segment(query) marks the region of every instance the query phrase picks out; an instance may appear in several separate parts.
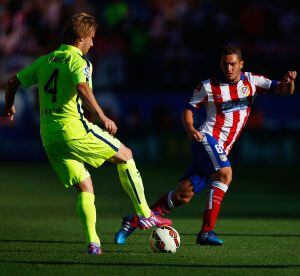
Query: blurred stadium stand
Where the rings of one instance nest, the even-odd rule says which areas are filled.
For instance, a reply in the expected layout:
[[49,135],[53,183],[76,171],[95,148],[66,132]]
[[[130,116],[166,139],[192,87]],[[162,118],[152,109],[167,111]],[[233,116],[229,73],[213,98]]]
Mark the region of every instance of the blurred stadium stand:
[[[0,6],[0,108],[3,108],[3,86],[7,78],[32,61],[37,57],[54,49],[60,44],[61,29],[66,19],[75,12],[83,11],[96,15],[100,25],[93,48],[88,56],[94,66],[93,78],[96,96],[107,112],[118,122],[120,129],[118,137],[134,149],[137,158],[152,161],[162,158],[169,160],[189,157],[188,146],[180,120],[180,113],[199,81],[207,78],[219,68],[217,50],[220,45],[235,43],[242,47],[245,59],[245,70],[263,74],[273,79],[280,79],[288,69],[299,70],[300,52],[300,8],[291,1],[262,1],[252,0],[248,1],[150,0],[121,0],[99,1],[75,0],[1,0]],[[256,162],[273,163],[280,158],[281,162],[289,164],[300,162],[300,151],[298,143],[300,136],[300,113],[299,78],[298,76],[296,94],[291,97],[262,96],[257,99],[251,118],[245,131],[233,152],[233,158],[238,156],[240,162]],[[45,158],[39,139],[37,95],[36,88],[18,92],[16,99],[17,116],[14,128],[0,123],[0,160],[40,160]]]

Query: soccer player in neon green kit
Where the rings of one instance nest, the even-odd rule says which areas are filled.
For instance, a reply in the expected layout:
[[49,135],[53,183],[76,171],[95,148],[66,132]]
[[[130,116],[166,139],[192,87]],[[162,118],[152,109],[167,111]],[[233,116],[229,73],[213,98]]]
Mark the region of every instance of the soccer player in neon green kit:
[[[118,139],[113,136],[117,132],[117,127],[113,121],[106,116],[98,104],[92,91],[92,64],[83,57],[93,45],[93,40],[97,28],[97,24],[93,16],[83,13],[75,14],[66,24],[63,33],[63,44],[56,50],[39,58],[30,65],[8,80],[6,88],[5,103],[3,115],[8,120],[13,120],[15,112],[14,102],[15,94],[19,86],[27,87],[38,83],[40,111],[40,131],[43,144],[50,162],[62,183],[67,187],[75,187],[78,193],[77,209],[84,228],[88,247],[88,253],[97,255],[102,253],[101,249],[100,240],[96,232],[96,210],[94,202],[95,199],[93,185],[89,172],[85,169],[84,162],[99,168],[106,160],[116,164],[121,184],[132,200],[136,212],[139,217],[139,227],[144,230],[154,226],[170,225],[171,221],[156,215],[150,210],[145,198],[142,180],[134,162],[131,150],[122,144]],[[87,121],[83,114],[82,103],[98,118],[103,125],[103,129]]]

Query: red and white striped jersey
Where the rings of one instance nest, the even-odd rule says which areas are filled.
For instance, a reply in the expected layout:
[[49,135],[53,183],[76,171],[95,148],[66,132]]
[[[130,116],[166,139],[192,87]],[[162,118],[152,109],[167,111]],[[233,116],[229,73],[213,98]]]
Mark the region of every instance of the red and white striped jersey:
[[197,109],[204,105],[206,109],[206,121],[199,127],[200,132],[213,136],[228,155],[234,143],[239,136],[246,123],[250,113],[255,94],[271,92],[277,87],[277,81],[271,80],[263,76],[255,75],[249,72],[242,72],[240,80],[237,83],[231,84],[219,81],[217,78],[213,78],[203,81],[195,90],[193,96],[188,104]]

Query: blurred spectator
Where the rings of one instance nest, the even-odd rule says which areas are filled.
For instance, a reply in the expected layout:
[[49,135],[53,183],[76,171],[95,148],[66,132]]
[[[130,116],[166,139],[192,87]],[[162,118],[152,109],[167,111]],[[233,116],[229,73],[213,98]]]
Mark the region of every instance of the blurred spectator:
[[[201,78],[210,77],[206,74],[214,69],[215,63],[209,57],[214,56],[217,46],[230,42],[237,43],[243,48],[249,62],[245,65],[270,75],[277,75],[276,69],[288,66],[298,70],[300,55],[299,49],[300,37],[296,35],[300,27],[300,9],[291,1],[263,1],[253,0],[237,2],[233,0],[224,1],[174,0],[115,0],[111,1],[73,0],[2,0],[0,4],[0,87],[3,81],[29,63],[39,55],[55,48],[60,42],[61,31],[59,27],[69,15],[79,11],[84,11],[95,14],[99,20],[100,26],[90,58],[94,65],[94,86],[96,94],[105,91],[125,91],[133,93],[150,90],[154,93],[161,90],[180,91],[190,90]],[[273,66],[275,53],[278,66]],[[26,92],[25,97],[29,97]]]
[[207,58],[214,53],[217,45],[233,42],[241,46],[251,59],[263,60],[263,68],[273,74],[276,69],[272,65],[274,53],[280,56],[279,62],[283,65],[288,62],[289,55],[293,54],[294,61],[300,59],[299,47],[300,37],[296,35],[300,27],[300,12],[293,1],[262,1],[254,0],[237,2],[232,0],[225,1],[171,0],[123,0],[103,1],[81,0],[2,0],[0,6],[0,53],[1,61],[0,70],[1,76],[11,74],[20,68],[12,66],[11,56],[18,58],[21,68],[38,55],[53,49],[60,43],[59,39],[61,31],[59,27],[69,15],[79,11],[84,11],[95,14],[100,22],[100,38],[95,41],[93,59],[95,66],[95,85],[99,87],[134,89],[154,88],[158,89],[163,88],[180,90],[193,87],[206,72],[213,70],[211,60]]
[[107,3],[103,10],[103,13],[106,25],[110,28],[113,28],[121,24],[125,21],[129,14],[128,6],[126,2],[121,0],[112,0]]
[[125,69],[126,61],[125,54],[127,46],[123,37],[114,32],[110,30],[104,30],[95,40],[95,44],[97,47],[92,50],[93,55],[91,57],[95,59],[94,64],[94,70],[95,70],[93,74],[94,78],[94,86],[101,88],[105,88],[116,87],[121,84],[124,84],[125,80]]

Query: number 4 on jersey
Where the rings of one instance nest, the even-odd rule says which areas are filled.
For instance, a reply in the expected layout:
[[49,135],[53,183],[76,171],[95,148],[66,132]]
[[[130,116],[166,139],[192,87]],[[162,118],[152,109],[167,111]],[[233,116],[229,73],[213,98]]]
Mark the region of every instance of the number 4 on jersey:
[[52,94],[52,103],[55,103],[57,100],[57,79],[59,71],[59,69],[54,69],[52,73],[44,87],[44,89],[45,93],[50,94]]

